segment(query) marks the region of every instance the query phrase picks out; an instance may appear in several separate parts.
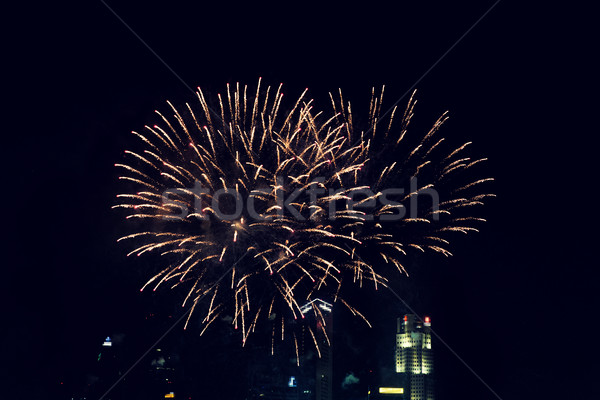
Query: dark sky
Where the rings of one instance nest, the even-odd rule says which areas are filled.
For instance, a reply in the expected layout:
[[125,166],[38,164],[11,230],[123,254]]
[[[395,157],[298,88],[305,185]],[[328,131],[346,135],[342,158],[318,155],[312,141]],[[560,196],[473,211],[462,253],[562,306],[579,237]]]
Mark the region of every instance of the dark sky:
[[[596,158],[592,140],[598,128],[589,122],[596,111],[597,90],[592,89],[591,62],[597,50],[597,35],[587,18],[591,10],[560,7],[541,2],[537,6],[502,1],[419,82],[417,118],[425,125],[447,109],[451,114],[444,133],[461,141],[474,141],[473,151],[490,159],[486,171],[496,179],[493,188],[498,197],[485,207],[487,222],[479,233],[456,241],[453,258],[430,257],[414,262],[411,279],[397,285],[418,312],[432,315],[436,332],[504,399],[547,398],[592,398],[600,394],[591,384],[600,372],[594,326],[597,322],[597,263],[590,259],[597,230],[595,215]],[[129,356],[133,360],[156,339],[139,331],[145,315],[157,302],[177,299],[144,297],[137,291],[145,276],[140,265],[125,259],[125,249],[116,245],[123,219],[109,209],[119,189],[113,164],[119,161],[130,131],[141,128],[168,99],[184,102],[193,99],[187,87],[99,1],[68,6],[53,4],[6,14],[12,34],[7,39],[5,57],[8,108],[4,107],[5,214],[9,220],[5,238],[3,326],[2,352],[5,366],[16,375],[1,386],[16,398],[55,398],[61,381],[75,387],[89,358],[95,358],[96,344],[106,335],[125,331],[136,345]],[[109,2],[110,7],[190,86],[220,91],[228,81],[254,84],[260,75],[270,85],[283,82],[289,93],[300,93],[306,86],[317,100],[341,86],[351,99],[367,98],[372,86],[386,85],[388,105],[405,93],[494,3],[471,1],[417,5],[366,3],[323,6],[301,2],[280,3],[269,7],[252,3],[192,6],[184,2],[134,3]],[[494,399],[493,395],[441,342],[436,342],[436,365],[443,398]],[[391,297],[382,296],[385,307],[373,314],[381,327],[370,333],[357,328],[347,336],[354,344],[376,339],[404,308]]]

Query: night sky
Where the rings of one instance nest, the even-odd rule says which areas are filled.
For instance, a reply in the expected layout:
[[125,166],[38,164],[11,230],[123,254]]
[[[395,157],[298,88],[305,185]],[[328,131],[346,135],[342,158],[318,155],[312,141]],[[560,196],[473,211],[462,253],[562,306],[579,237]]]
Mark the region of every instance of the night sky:
[[[416,5],[374,3],[322,5],[299,2],[280,3],[269,7],[251,3],[190,5],[184,2],[107,3],[169,66],[172,72],[99,0],[69,6],[53,4],[7,14],[12,33],[5,52],[8,109],[4,105],[4,213],[10,220],[4,236],[2,346],[2,392],[14,399],[59,399],[82,388],[104,336],[117,334],[128,347],[124,357],[131,365],[182,313],[179,294],[152,295],[138,292],[147,277],[143,262],[125,258],[128,249],[115,243],[123,232],[123,215],[110,209],[120,188],[114,163],[122,161],[122,151],[132,143],[130,132],[152,121],[154,109],[167,110],[166,100],[193,101],[193,95],[173,71],[188,85],[221,92],[228,82],[284,84],[285,92],[295,97],[308,87],[313,98],[327,107],[327,93],[341,88],[358,105],[368,100],[372,86],[386,85],[387,106],[409,90],[494,3],[488,0]],[[596,34],[587,20],[590,10],[500,2],[416,85],[418,96],[414,130],[427,129],[444,110],[451,113],[441,133],[455,142],[473,141],[472,154],[489,157],[485,172],[496,179],[491,188],[497,196],[485,205],[486,222],[478,233],[454,239],[452,258],[434,255],[417,258],[408,263],[411,277],[397,281],[394,287],[417,313],[431,315],[435,332],[503,399],[598,398],[598,341],[597,337],[598,273],[595,258],[597,161],[593,139],[599,133],[591,121],[597,112],[597,91],[592,88],[591,61],[598,48]],[[346,372],[363,373],[371,366],[378,370],[393,366],[394,320],[408,310],[390,294],[369,292],[363,307],[376,327],[370,330],[342,316],[339,346],[347,359],[339,363],[337,387]],[[233,360],[249,360],[237,341],[214,332],[204,338],[182,330],[179,324],[165,340],[178,352],[195,355],[196,363],[186,371],[213,386],[230,385],[226,396],[237,396],[233,371],[224,366]],[[492,399],[497,398],[437,339],[434,343],[439,399]],[[156,321],[147,322],[150,313],[156,313]]]

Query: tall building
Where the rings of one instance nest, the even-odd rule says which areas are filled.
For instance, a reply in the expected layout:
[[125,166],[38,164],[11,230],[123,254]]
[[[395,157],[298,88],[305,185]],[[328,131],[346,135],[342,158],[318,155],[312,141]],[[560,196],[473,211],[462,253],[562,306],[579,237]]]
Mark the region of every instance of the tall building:
[[177,373],[176,369],[179,359],[178,355],[170,351],[159,348],[154,348],[153,357],[149,366],[147,378],[147,386],[152,389],[154,393],[158,393],[161,398],[164,394],[164,398],[175,398],[175,393],[178,392],[175,388],[177,386],[173,384]]
[[308,313],[316,306],[322,317],[317,319],[317,326],[315,334],[320,350],[320,356],[316,361],[315,395],[316,400],[330,400],[334,397],[332,392],[333,364],[332,345],[333,329],[332,304],[320,299],[315,299],[301,307],[301,311],[304,315]]
[[422,321],[412,314],[408,314],[401,318],[397,318],[396,352],[395,356],[396,368],[396,372],[401,375],[402,381],[404,388],[405,398],[412,400],[434,400],[433,359],[431,340],[431,321],[429,317],[425,317]]
[[245,349],[251,353],[250,360],[247,367],[248,389],[246,399],[251,400],[303,400],[306,398],[301,396],[301,392],[306,383],[305,379],[301,375],[302,369],[297,366],[295,351],[288,346],[283,346],[275,351],[272,356],[270,346],[255,346]]
[[[302,306],[300,310],[305,318],[287,322],[294,337],[296,342],[297,350],[290,343],[271,353],[270,349],[259,346],[254,347],[255,352],[248,367],[248,399],[275,400],[332,400],[332,394],[333,362],[331,344],[333,332],[332,304],[320,299],[315,299]],[[316,340],[319,350],[317,351],[314,344]]]
[[120,377],[122,373],[121,371],[122,361],[120,356],[122,356],[121,349],[110,337],[106,337],[103,342],[97,357],[97,361],[94,373],[98,378],[98,391],[106,390],[115,381]]

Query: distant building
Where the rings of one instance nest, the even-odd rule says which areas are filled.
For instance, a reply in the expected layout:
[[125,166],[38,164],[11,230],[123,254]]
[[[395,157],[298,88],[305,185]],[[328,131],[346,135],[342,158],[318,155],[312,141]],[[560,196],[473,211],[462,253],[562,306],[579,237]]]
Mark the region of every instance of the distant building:
[[322,316],[322,321],[318,318],[316,324],[316,330],[315,335],[320,351],[321,357],[316,360],[316,373],[315,386],[316,400],[331,400],[333,397],[332,389],[333,367],[332,343],[333,331],[332,304],[319,299],[315,299],[302,307],[301,312],[304,314],[309,313],[315,307],[317,307]]
[[247,366],[248,382],[248,390],[246,398],[250,400],[299,400],[299,381],[303,381],[298,376],[300,371],[295,362],[295,355],[286,350],[282,350],[271,355],[269,349],[265,347],[256,346],[248,351],[252,351],[252,362]]
[[97,364],[95,368],[94,375],[99,379],[94,381],[99,383],[99,386],[103,388],[115,381],[120,377],[122,373],[120,369],[122,362],[121,357],[121,350],[118,346],[114,346],[114,342],[110,337],[106,337],[103,342],[99,350],[97,357]]
[[[283,346],[271,355],[270,349],[258,346],[254,348],[252,362],[248,367],[248,399],[273,400],[332,400],[333,361],[331,344],[333,331],[332,305],[320,299],[315,299],[301,307],[301,313],[307,317],[288,322],[293,333],[296,343],[291,346]],[[314,340],[318,343],[319,351],[315,349]],[[316,319],[313,311],[321,314]],[[296,354],[295,345],[299,346]]]
[[153,352],[153,356],[148,369],[148,375],[147,384],[148,388],[152,388],[152,393],[157,393],[162,397],[164,394],[164,398],[175,398],[175,396],[178,391],[175,384],[177,372],[176,367],[179,358],[176,354],[160,348],[155,348]]
[[401,318],[397,319],[396,349],[395,356],[396,371],[401,377],[401,381],[403,385],[405,399],[416,400],[434,400],[433,359],[431,340],[431,321],[429,317],[425,317],[422,321],[412,314],[408,314]]

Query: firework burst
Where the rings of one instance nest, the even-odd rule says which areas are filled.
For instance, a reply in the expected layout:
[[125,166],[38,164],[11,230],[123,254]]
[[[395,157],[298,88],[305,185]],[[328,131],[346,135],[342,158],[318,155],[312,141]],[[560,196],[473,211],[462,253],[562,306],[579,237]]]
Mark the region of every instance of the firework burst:
[[183,287],[187,296],[181,305],[193,307],[185,326],[196,307],[202,314],[203,331],[220,316],[229,315],[244,343],[260,321],[268,321],[284,340],[286,320],[301,319],[312,312],[319,322],[314,329],[323,329],[325,321],[318,307],[302,307],[318,296],[342,304],[367,322],[361,313],[338,296],[344,285],[385,287],[393,274],[407,274],[401,261],[410,248],[450,255],[448,233],[476,231],[474,224],[481,220],[469,212],[489,195],[479,190],[487,179],[465,181],[463,172],[481,162],[463,155],[468,144],[447,150],[436,133],[447,117],[444,113],[415,146],[406,146],[406,135],[416,101],[411,98],[403,115],[398,118],[395,108],[386,119],[380,119],[383,94],[373,92],[366,124],[355,124],[350,103],[345,102],[341,93],[331,97],[332,111],[316,111],[306,91],[284,108],[281,86],[261,88],[260,79],[256,91],[237,84],[211,100],[199,88],[196,105],[175,108],[169,101],[169,116],[156,111],[160,122],[133,133],[140,141],[140,150],[125,152],[125,162],[117,164],[130,192],[118,195],[119,203],[113,207],[125,209],[129,220],[136,220],[135,232],[118,239],[132,244],[129,256],[153,253],[162,256],[163,268],[148,280],[143,288]]

